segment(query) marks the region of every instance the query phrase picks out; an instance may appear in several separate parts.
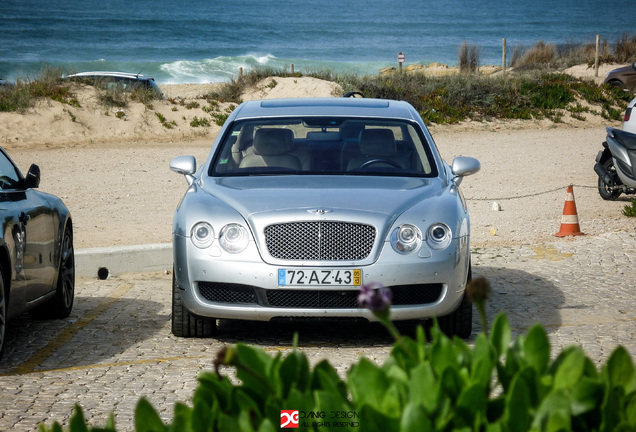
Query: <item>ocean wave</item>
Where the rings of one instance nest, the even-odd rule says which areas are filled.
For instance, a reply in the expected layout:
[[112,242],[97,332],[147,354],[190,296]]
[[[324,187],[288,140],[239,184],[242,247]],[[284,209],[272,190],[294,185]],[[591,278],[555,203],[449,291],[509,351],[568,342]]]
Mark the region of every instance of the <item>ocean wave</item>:
[[327,70],[337,73],[351,73],[361,75],[378,73],[379,69],[390,65],[385,62],[357,62],[351,63],[345,62],[308,60],[300,59],[282,59],[270,54],[261,55],[257,54],[249,54],[235,57],[224,56],[194,61],[190,60],[175,61],[161,64],[155,78],[158,82],[169,84],[196,83],[227,82],[238,77],[241,70],[246,73],[251,70],[266,67],[276,70],[285,71],[290,71],[293,63],[295,72],[309,73]]
[[[238,77],[241,70],[245,73],[255,69],[267,67],[277,71],[290,71],[293,64],[294,71],[305,74],[328,71],[338,74],[347,74],[364,75],[377,74],[381,68],[397,64],[379,61],[365,61],[351,62],[280,58],[268,53],[251,53],[238,56],[221,56],[213,58],[197,60],[183,60],[150,62],[128,61],[115,61],[103,58],[89,61],[57,62],[49,65],[59,68],[64,76],[74,73],[92,71],[109,71],[133,73],[151,77],[161,84],[175,84],[228,82]],[[26,61],[19,64],[11,63],[10,68],[3,75],[3,63],[0,61],[0,76],[14,80],[19,77],[34,76],[42,69],[42,63]]]

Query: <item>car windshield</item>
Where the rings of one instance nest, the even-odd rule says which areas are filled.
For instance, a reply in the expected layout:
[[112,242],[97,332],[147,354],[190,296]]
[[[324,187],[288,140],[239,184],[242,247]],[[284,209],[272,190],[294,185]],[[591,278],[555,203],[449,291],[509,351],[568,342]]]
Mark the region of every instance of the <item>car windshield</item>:
[[209,169],[210,176],[274,175],[373,175],[430,177],[438,175],[430,147],[416,124],[401,120],[354,118],[321,118],[251,119],[234,123],[225,136]]

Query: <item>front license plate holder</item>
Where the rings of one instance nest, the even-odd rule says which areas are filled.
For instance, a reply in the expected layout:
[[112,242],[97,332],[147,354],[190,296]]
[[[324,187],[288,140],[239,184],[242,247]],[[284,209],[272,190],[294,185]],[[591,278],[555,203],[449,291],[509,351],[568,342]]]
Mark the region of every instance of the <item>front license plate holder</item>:
[[324,287],[335,286],[339,287],[346,286],[354,286],[359,287],[362,283],[361,269],[278,269],[278,286],[317,286]]

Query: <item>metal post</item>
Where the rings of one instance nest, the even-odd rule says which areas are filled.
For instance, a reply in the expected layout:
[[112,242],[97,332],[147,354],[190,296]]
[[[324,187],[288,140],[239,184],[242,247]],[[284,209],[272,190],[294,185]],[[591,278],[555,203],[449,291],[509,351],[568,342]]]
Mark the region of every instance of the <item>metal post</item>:
[[504,76],[505,76],[506,70],[506,50],[507,52],[506,45],[506,38],[503,38],[502,45],[502,53],[503,51],[502,58],[502,71]]
[[597,34],[596,37],[596,45],[595,64],[595,77],[598,77],[599,65],[599,60],[600,40],[600,35]]

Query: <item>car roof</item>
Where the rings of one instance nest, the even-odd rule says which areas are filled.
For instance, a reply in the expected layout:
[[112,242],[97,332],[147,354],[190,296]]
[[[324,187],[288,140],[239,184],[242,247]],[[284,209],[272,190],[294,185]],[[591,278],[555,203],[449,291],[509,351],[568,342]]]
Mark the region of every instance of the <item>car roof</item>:
[[317,116],[343,116],[400,118],[414,120],[417,113],[411,105],[402,101],[366,98],[324,97],[326,98],[298,98],[272,99],[249,101],[243,103],[235,110],[236,114],[235,120],[250,118],[265,117]]
[[147,78],[140,74],[127,73],[123,72],[98,71],[93,71],[91,72],[84,72],[68,75],[68,77],[95,77],[93,76],[102,77],[106,77],[125,78],[145,80],[153,80],[153,78]]

